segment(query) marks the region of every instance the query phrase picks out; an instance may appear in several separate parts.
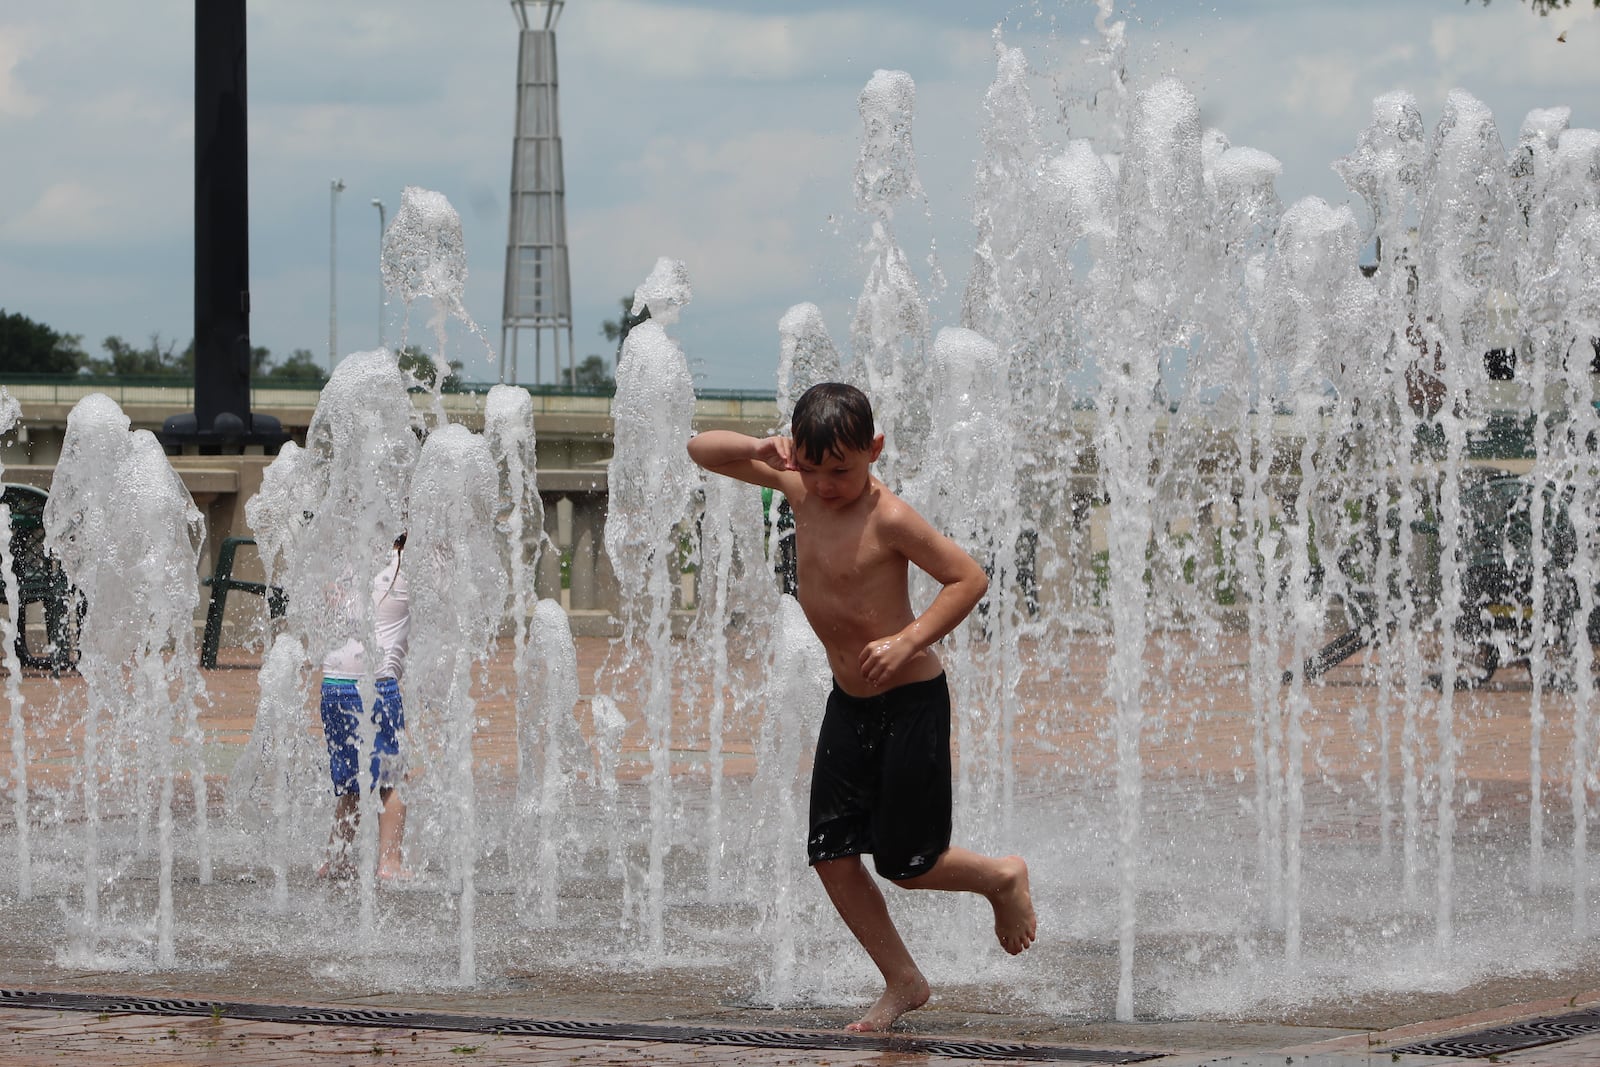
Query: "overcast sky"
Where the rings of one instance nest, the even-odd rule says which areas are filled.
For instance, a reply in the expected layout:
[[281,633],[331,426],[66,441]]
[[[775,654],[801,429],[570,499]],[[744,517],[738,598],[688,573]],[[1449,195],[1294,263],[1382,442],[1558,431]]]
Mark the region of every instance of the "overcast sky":
[[[876,68],[903,69],[917,82],[915,141],[928,211],[901,224],[901,241],[926,280],[931,246],[948,284],[932,315],[935,327],[954,323],[972,246],[970,193],[985,89],[994,76],[995,35],[1026,50],[1046,97],[1052,71],[1070,96],[1093,88],[1099,44],[1092,0],[807,0],[569,0],[557,28],[577,351],[611,354],[599,328],[663,255],[685,261],[696,293],[675,330],[704,386],[771,390],[778,349],[777,320],[794,302],[817,302],[842,348],[862,276],[862,229],[850,183],[861,130],[855,100]],[[330,180],[346,182],[336,208],[338,345],[341,354],[377,345],[380,294],[378,197],[392,217],[408,184],[441,191],[461,213],[469,263],[466,308],[498,350],[515,86],[517,23],[505,0],[257,0],[249,6],[252,340],[282,359],[297,347],[328,356]],[[108,334],[143,343],[154,331],[182,346],[192,334],[193,0],[15,2],[0,7],[0,307],[81,337],[92,352]],[[1130,75],[1136,87],[1175,72],[1199,98],[1207,124],[1282,161],[1281,198],[1351,199],[1328,165],[1352,149],[1378,94],[1398,88],[1414,93],[1431,128],[1450,89],[1463,87],[1487,103],[1511,144],[1529,108],[1570,104],[1573,126],[1600,126],[1600,15],[1588,3],[1543,19],[1511,0],[1308,0],[1119,0],[1115,17],[1128,21]],[[447,342],[469,381],[492,381],[498,365],[483,343]],[[1090,135],[1093,118],[1075,105],[1053,139]],[[388,341],[398,337],[403,308],[389,307]],[[413,313],[411,339],[430,342]]]

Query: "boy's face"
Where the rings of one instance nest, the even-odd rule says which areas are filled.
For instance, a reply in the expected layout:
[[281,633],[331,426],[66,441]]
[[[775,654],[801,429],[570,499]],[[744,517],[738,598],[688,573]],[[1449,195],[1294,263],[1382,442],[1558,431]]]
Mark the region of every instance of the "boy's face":
[[870,467],[880,454],[884,443],[884,436],[880,433],[875,436],[869,449],[861,450],[847,447],[841,451],[829,452],[816,463],[796,452],[794,462],[807,493],[815,497],[830,509],[838,510],[853,504],[865,492],[871,476]]

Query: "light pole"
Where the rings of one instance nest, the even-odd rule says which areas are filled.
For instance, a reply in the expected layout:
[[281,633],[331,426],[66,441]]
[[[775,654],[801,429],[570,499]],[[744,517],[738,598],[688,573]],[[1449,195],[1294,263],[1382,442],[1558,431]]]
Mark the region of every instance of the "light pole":
[[330,183],[330,216],[329,257],[330,267],[329,280],[330,306],[328,356],[330,376],[333,372],[337,356],[336,264],[336,225],[338,194],[344,190],[345,185],[342,179],[335,178]]
[[383,241],[385,229],[385,206],[380,198],[372,198],[371,203],[377,210],[380,222],[379,227],[379,277],[378,326],[378,346],[381,350],[384,346],[384,290],[382,278],[382,263]]

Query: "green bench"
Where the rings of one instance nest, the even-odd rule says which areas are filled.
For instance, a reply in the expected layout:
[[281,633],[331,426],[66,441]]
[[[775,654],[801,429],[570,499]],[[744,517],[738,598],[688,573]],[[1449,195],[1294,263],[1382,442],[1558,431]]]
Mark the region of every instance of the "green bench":
[[[18,592],[17,631],[14,648],[24,667],[59,672],[76,664],[78,627],[82,617],[82,602],[72,595],[70,584],[58,561],[46,552],[43,514],[48,495],[44,490],[21,484],[5,485],[0,499],[10,510],[10,538],[0,550],[0,559],[12,575],[0,592],[0,604],[5,604],[11,588]],[[45,648],[36,651],[30,647],[27,620],[31,606],[38,605],[43,613]]]
[[235,579],[233,575],[237,550],[242,545],[256,545],[255,539],[244,537],[227,537],[221,542],[214,574],[201,580],[211,590],[201,648],[200,666],[212,670],[216,667],[228,592],[238,591],[266,597],[271,618],[283,618],[287,608],[287,597],[283,589],[260,582]]

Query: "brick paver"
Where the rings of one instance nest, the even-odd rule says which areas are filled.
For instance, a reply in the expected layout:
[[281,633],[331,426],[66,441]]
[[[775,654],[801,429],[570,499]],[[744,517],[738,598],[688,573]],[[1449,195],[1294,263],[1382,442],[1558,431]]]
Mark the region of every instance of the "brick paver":
[[[79,1067],[152,1067],[169,1064],[349,1064],[435,1065],[457,1063],[474,1067],[492,1064],[747,1064],[757,1067],[809,1064],[904,1066],[955,1061],[914,1052],[833,1050],[812,1051],[631,1041],[336,1026],[114,1014],[51,1013],[0,1008],[0,1062],[10,1067],[66,1063]],[[986,1063],[1024,1062],[990,1058]]]

